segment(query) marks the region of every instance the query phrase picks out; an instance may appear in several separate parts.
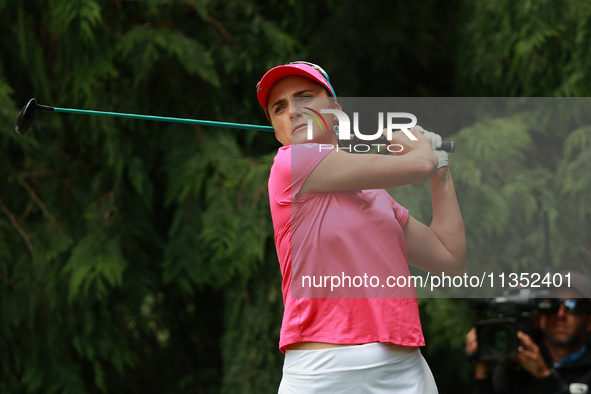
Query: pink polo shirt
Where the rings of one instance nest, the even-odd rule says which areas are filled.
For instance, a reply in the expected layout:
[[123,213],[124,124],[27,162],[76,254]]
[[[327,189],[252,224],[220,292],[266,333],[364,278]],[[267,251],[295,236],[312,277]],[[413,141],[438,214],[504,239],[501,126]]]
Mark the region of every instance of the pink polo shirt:
[[316,144],[301,144],[280,148],[274,160],[269,181],[270,206],[273,220],[276,247],[283,279],[282,284],[284,311],[279,347],[283,353],[289,344],[307,341],[340,344],[358,344],[376,342],[388,342],[405,346],[424,346],[424,341],[420,323],[416,294],[413,287],[396,287],[393,278],[409,276],[404,235],[402,229],[408,218],[408,211],[393,200],[385,190],[370,190],[329,193],[309,193],[296,197],[305,180],[317,165],[332,149]]

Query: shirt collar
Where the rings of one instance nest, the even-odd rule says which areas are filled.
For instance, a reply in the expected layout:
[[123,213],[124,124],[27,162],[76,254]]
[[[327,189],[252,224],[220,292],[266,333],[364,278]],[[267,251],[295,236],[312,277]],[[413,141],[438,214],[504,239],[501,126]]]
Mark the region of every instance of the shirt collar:
[[580,350],[570,354],[566,356],[561,360],[558,362],[553,362],[553,365],[555,368],[562,367],[575,361],[581,358],[585,353],[587,349],[586,345],[583,345],[583,346]]

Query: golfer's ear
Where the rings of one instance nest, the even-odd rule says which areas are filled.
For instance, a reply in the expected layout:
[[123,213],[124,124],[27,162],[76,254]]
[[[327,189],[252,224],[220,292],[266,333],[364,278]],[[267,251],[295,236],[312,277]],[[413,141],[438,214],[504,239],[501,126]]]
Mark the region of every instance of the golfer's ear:
[[334,109],[336,109],[340,111],[342,111],[342,108],[339,103],[335,102],[334,105]]

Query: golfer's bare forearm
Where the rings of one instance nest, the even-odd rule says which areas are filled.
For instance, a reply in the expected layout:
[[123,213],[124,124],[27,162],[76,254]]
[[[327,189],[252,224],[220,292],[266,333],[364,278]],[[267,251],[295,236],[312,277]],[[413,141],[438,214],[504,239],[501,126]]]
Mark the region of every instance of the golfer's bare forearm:
[[465,271],[466,257],[467,250],[464,226],[452,178],[448,167],[440,167],[430,179],[431,185],[431,194],[433,210],[433,218],[430,227],[451,255],[455,258],[457,271]]
[[421,182],[431,178],[437,166],[437,159],[430,147],[425,145],[401,156],[371,154],[367,155],[357,155],[342,151],[332,151],[320,162],[307,178],[300,191],[300,195],[311,192],[332,192],[373,189],[386,189]]

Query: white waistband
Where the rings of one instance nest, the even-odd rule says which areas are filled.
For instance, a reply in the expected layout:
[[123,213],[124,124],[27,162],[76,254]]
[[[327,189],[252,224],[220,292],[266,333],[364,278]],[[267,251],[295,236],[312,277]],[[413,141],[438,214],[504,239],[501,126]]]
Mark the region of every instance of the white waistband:
[[417,347],[407,347],[394,345],[387,343],[376,342],[367,344],[338,347],[315,350],[293,350],[287,349],[285,356],[283,371],[297,373],[320,373],[330,371],[348,370],[369,368],[381,365],[399,362],[405,359],[413,356],[417,357],[421,355]]

